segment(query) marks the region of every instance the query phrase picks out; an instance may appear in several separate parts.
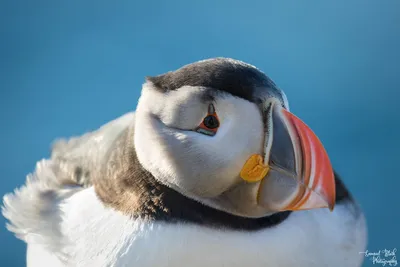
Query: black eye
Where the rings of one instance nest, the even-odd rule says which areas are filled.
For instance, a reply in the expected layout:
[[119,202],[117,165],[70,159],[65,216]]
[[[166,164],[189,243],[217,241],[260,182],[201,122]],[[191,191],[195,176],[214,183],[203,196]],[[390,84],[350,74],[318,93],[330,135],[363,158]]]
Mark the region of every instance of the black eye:
[[219,127],[219,123],[218,119],[214,116],[213,115],[209,115],[205,117],[203,121],[204,125],[205,126],[210,129],[214,129]]

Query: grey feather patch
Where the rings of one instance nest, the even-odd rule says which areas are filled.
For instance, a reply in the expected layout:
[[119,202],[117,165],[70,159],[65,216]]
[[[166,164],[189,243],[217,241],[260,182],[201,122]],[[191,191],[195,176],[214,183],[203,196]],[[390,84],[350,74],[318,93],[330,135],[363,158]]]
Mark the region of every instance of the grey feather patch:
[[117,136],[129,125],[133,123],[134,113],[128,113],[106,124],[96,131],[90,132],[78,137],[58,140],[52,147],[51,159],[39,161],[33,173],[28,175],[25,184],[13,192],[4,196],[3,201],[2,213],[9,222],[6,227],[20,239],[31,244],[39,244],[49,251],[53,253],[61,260],[66,263],[73,259],[68,255],[67,251],[72,251],[67,237],[62,233],[61,226],[63,214],[61,206],[64,200],[83,189],[92,185],[92,178],[97,167],[101,165],[102,160]]
[[67,261],[68,256],[65,250],[69,245],[62,233],[60,227],[62,212],[59,207],[61,201],[81,189],[82,187],[62,178],[67,177],[64,172],[70,168],[62,163],[55,164],[49,160],[43,160],[38,162],[34,173],[27,176],[26,184],[15,191],[4,196],[3,201],[2,214],[10,221],[7,225],[7,229],[12,232],[20,239],[28,243],[40,244],[59,257],[63,262]]

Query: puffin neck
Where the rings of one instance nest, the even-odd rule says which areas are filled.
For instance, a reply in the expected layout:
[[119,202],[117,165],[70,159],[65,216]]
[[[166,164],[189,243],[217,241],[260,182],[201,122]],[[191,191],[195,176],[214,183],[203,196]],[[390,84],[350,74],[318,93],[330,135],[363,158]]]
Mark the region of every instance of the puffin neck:
[[[272,227],[278,225],[287,219],[293,211],[286,211],[275,213],[271,215],[259,218],[250,218],[237,216],[226,212],[209,207],[195,200],[189,198],[166,186],[157,181],[151,173],[142,167],[137,157],[133,143],[133,127],[123,132],[115,142],[114,149],[110,151],[100,172],[96,174],[93,180],[93,184],[96,192],[99,198],[105,205],[121,212],[133,218],[140,218],[152,221],[161,221],[171,223],[190,223],[207,227],[252,231]],[[336,201],[340,202],[352,199],[346,188],[335,172],[335,177],[338,194]]]
[[115,142],[114,149],[110,151],[106,161],[103,165],[101,171],[94,176],[93,183],[96,193],[101,201],[107,206],[123,213],[133,218],[140,218],[152,221],[161,221],[169,223],[190,223],[208,227],[229,229],[236,230],[257,230],[275,226],[279,224],[289,217],[291,211],[280,212],[261,218],[249,218],[236,216],[226,212],[209,207],[195,200],[189,198],[166,186],[157,181],[151,173],[142,167],[138,159],[133,144],[133,128],[126,130]]

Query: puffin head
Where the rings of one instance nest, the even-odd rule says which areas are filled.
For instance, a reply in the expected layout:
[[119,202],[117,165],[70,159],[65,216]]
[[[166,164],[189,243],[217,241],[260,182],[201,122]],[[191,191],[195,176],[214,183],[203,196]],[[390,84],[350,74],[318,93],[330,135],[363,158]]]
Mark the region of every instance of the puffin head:
[[316,136],[307,125],[289,111],[288,101],[285,95],[265,74],[255,67],[237,60],[222,58],[215,58],[192,63],[177,70],[153,77],[146,78],[136,111],[134,145],[139,162],[158,182],[171,188],[183,195],[211,207],[236,215],[255,218],[281,211],[320,208],[333,208],[335,200],[335,186],[333,170],[326,152]]

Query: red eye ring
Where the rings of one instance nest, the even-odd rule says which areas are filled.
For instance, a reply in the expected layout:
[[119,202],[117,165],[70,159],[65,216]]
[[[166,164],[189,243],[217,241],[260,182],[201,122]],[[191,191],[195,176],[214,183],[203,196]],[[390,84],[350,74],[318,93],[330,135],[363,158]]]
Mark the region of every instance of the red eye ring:
[[213,104],[210,104],[208,109],[208,113],[206,117],[205,117],[200,125],[196,128],[196,132],[197,132],[211,136],[214,136],[217,132],[218,129],[220,125],[219,120],[214,108]]

